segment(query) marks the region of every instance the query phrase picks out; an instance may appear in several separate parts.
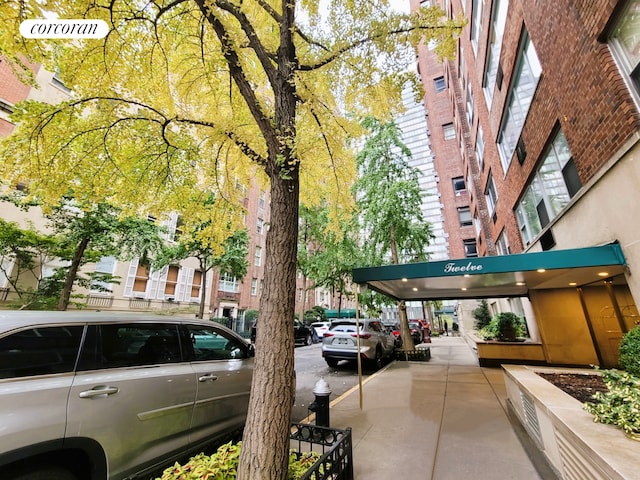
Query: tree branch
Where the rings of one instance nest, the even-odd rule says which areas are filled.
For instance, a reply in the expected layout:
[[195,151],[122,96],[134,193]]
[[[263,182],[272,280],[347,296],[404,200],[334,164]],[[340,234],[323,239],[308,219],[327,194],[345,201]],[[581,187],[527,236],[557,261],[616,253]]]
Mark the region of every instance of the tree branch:
[[[195,0],[206,19],[212,26],[221,44],[222,53],[229,67],[230,73],[239,90],[257,125],[264,137],[269,150],[277,151],[277,139],[275,130],[272,125],[271,121],[262,109],[250,83],[246,77],[242,68],[239,55],[232,42],[226,28],[219,18],[205,4],[205,0]],[[241,25],[246,34],[249,30],[256,38],[248,40],[255,45],[253,48],[262,64],[269,79],[275,82],[276,72],[266,52],[259,43],[253,29],[248,29],[250,25],[244,14],[236,13],[244,18],[247,25]],[[232,15],[235,9],[229,3],[222,0],[218,0],[214,3],[221,8],[224,4]]]

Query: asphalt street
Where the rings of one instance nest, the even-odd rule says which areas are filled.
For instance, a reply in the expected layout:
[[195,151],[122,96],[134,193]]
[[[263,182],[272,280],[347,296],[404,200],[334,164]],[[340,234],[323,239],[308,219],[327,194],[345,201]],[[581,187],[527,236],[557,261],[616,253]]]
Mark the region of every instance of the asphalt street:
[[[308,346],[295,347],[296,397],[292,413],[292,422],[301,421],[310,414],[308,407],[314,400],[313,388],[320,378],[324,378],[331,390],[330,400],[333,400],[358,384],[357,366],[355,362],[341,362],[337,368],[330,368],[322,358],[321,343]],[[363,379],[372,374],[370,370],[364,369],[363,374]]]

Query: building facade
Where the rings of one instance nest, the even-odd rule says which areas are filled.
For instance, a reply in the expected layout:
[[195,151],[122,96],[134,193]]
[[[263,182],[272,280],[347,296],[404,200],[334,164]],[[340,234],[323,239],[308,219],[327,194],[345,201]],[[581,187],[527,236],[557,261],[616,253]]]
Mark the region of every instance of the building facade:
[[[449,17],[464,16],[468,22],[459,39],[455,58],[440,62],[427,44],[419,47],[418,66],[424,88],[432,148],[435,156],[452,258],[473,257],[472,241],[479,256],[588,247],[616,242],[621,246],[628,268],[626,274],[602,279],[602,284],[568,285],[562,301],[584,303],[591,321],[605,323],[609,317],[617,320],[623,331],[638,323],[636,304],[640,301],[640,278],[632,272],[640,263],[640,227],[635,220],[640,213],[640,114],[640,0],[562,1],[538,0],[411,0],[412,9],[435,4],[443,8]],[[471,230],[454,225],[454,210],[468,205],[473,221]],[[601,287],[602,301],[584,295]],[[550,312],[529,312],[532,317],[550,316]],[[549,337],[562,334],[545,325]],[[464,181],[465,194],[454,185]],[[462,241],[464,251],[457,249]]]

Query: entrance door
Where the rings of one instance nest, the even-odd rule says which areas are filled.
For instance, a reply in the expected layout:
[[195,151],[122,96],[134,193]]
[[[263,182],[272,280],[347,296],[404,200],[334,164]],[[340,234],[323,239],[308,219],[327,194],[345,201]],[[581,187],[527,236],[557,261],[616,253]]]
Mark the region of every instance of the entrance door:
[[623,334],[632,328],[638,319],[637,309],[627,285],[618,278],[608,285],[602,284],[583,287],[582,292],[584,303],[593,331],[594,338],[601,357],[603,368],[614,368],[618,366],[619,355],[618,350]]

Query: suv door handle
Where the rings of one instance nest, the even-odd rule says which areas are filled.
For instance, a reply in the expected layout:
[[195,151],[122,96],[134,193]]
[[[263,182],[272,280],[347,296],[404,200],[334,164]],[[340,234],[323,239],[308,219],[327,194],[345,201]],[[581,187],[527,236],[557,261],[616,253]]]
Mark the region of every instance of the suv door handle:
[[79,398],[91,398],[101,396],[106,396],[115,394],[119,392],[119,388],[104,385],[100,385],[95,387],[90,390],[83,391],[79,393]]
[[203,375],[198,378],[199,382],[214,381],[218,379],[218,376],[217,376],[213,374],[206,374],[204,375]]

